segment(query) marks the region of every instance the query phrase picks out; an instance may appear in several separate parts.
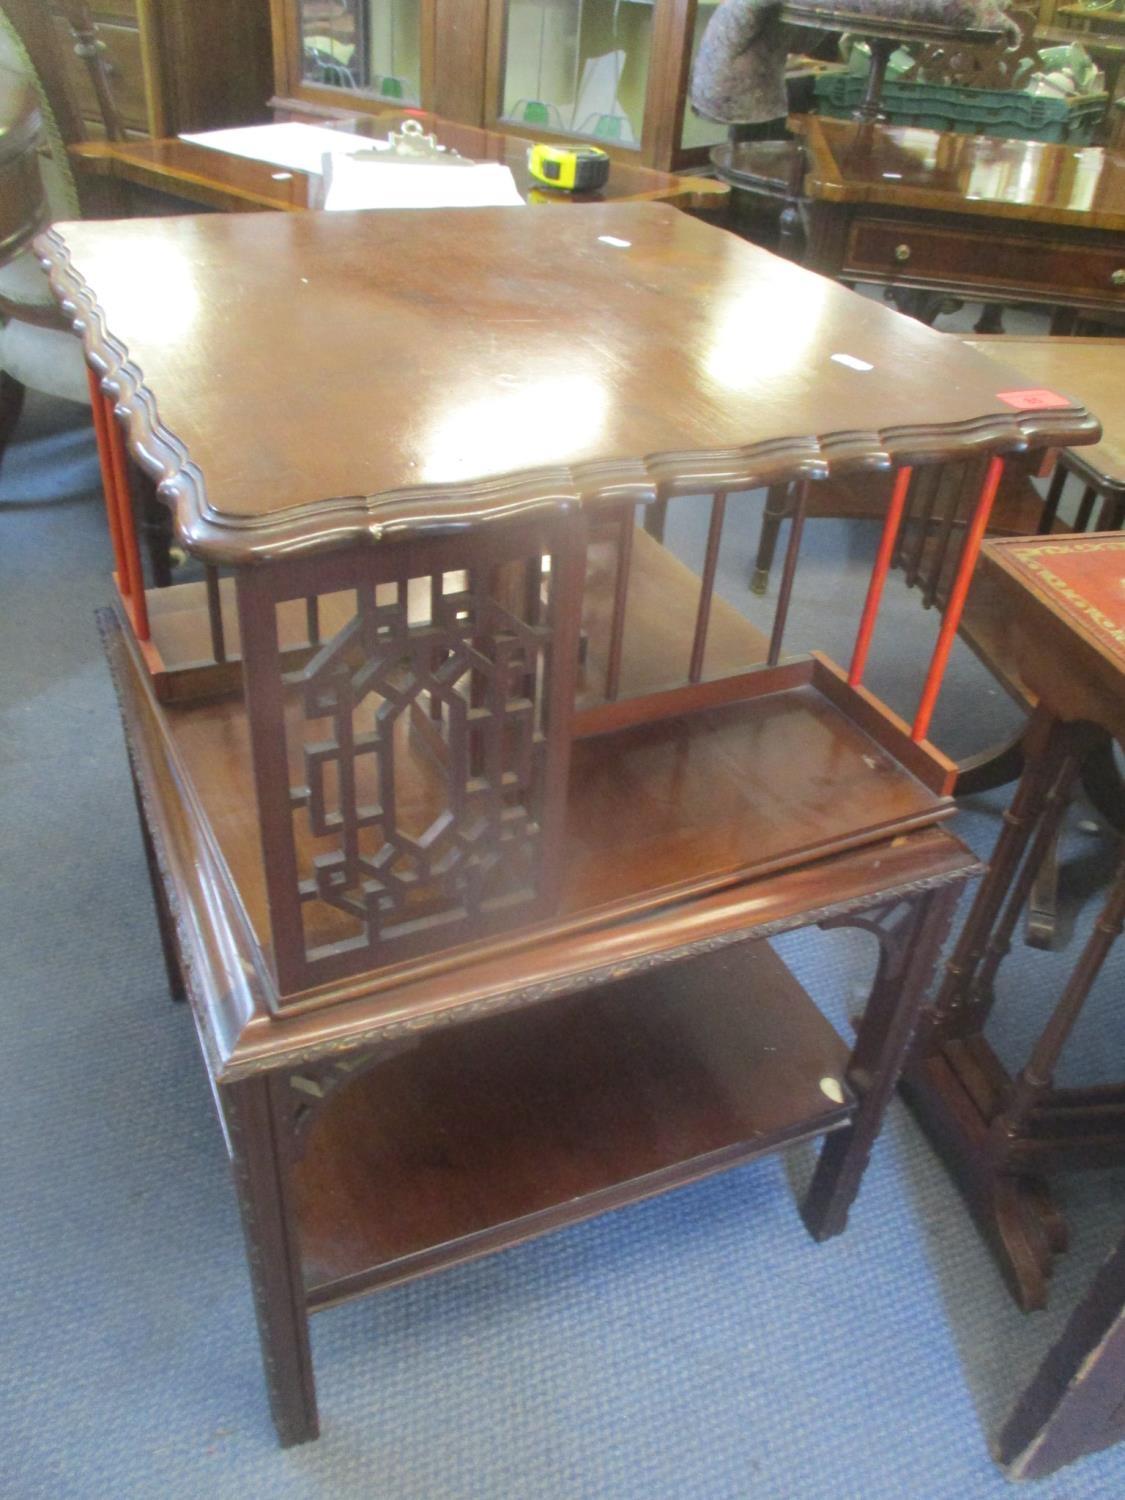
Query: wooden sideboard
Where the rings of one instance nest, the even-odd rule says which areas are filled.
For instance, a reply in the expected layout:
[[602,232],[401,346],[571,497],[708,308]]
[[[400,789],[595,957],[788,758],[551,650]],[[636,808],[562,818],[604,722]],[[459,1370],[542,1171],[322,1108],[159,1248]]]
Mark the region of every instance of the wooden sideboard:
[[[97,26],[115,102],[126,131],[131,135],[161,137],[177,133],[267,119],[271,83],[271,52],[268,0],[91,0],[90,11]],[[86,65],[75,54],[71,31],[60,0],[4,0],[18,29],[35,34],[47,9],[55,40],[54,57],[36,56],[49,94],[64,95],[85,136],[96,138],[104,134],[101,114]]]
[[800,121],[806,158],[804,189],[808,212],[807,266],[826,275],[988,301],[1025,301],[1110,312],[1125,310],[1125,157],[1113,149],[1003,140],[905,127],[870,125],[809,116]]

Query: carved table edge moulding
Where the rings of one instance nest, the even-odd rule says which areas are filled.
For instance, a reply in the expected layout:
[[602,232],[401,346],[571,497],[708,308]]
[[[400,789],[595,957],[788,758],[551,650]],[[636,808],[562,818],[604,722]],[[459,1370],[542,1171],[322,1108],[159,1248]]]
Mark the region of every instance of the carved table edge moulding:
[[[173,509],[177,534],[190,551],[211,563],[263,562],[363,541],[374,542],[458,531],[464,520],[511,520],[517,515],[576,507],[611,506],[698,493],[703,487],[742,491],[803,477],[813,479],[984,453],[998,454],[1096,441],[1100,425],[1078,402],[1020,409],[1013,406],[964,422],[804,434],[710,451],[656,452],[638,458],[596,459],[571,465],[526,469],[476,483],[445,482],[366,495],[326,495],[317,502],[258,518],[238,518],[219,512],[209,502],[203,475],[180,440],[160,419],[155,398],[127,349],[109,330],[94,294],[73,265],[66,241],[67,224],[58,225],[36,238],[36,250],[60,306],[84,342],[88,361],[126,427],[132,456],[158,483],[158,493]],[[679,214],[659,205],[615,206],[612,213]],[[434,514],[434,496],[455,506]],[[577,207],[567,217],[588,211]]]

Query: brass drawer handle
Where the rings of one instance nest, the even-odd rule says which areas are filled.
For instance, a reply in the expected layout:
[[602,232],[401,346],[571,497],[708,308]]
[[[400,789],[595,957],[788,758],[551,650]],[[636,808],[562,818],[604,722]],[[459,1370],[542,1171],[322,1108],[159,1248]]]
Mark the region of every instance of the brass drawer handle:
[[909,260],[911,256],[911,247],[907,244],[903,243],[896,246],[894,253],[894,257],[896,261],[903,263]]
[[1119,268],[1112,272],[1110,278],[1111,284],[1115,286],[1125,286],[1125,268]]

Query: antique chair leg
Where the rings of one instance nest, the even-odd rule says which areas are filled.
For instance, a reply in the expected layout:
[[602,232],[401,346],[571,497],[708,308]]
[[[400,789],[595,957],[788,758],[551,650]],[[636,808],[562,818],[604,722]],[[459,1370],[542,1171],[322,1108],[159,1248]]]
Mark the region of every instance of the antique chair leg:
[[296,1228],[288,1193],[289,1174],[286,1118],[277,1092],[284,1087],[284,1077],[270,1074],[219,1086],[219,1092],[230,1139],[232,1166],[240,1210],[271,1413],[281,1445],[285,1448],[317,1438],[319,1430],[308,1323]]
[[789,511],[789,485],[775,485],[768,489],[763,513],[757,555],[750,585],[751,591],[757,594],[765,594],[768,588],[769,578],[781,525]]
[[842,1232],[904,1062],[942,942],[948,931],[960,886],[956,885],[925,892],[915,899],[915,915],[908,932],[899,936],[906,956],[905,964],[880,965],[876,983],[862,1018],[847,1071],[848,1080],[860,1099],[856,1115],[848,1128],[830,1134],[825,1141],[802,1210],[803,1221],[818,1242]]

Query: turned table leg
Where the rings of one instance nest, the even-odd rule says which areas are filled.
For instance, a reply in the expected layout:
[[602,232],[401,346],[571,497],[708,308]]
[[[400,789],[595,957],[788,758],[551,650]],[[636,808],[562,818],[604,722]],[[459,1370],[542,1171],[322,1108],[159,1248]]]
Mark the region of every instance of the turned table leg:
[[924,892],[912,899],[913,917],[895,932],[893,957],[884,950],[870,998],[861,1019],[846,1075],[861,1102],[850,1126],[827,1136],[801,1213],[812,1236],[820,1241],[842,1232],[905,1059],[942,942],[948,932],[960,884]]
[[781,524],[790,511],[790,487],[784,484],[772,486],[768,489],[763,513],[757,553],[750,586],[753,593],[766,594]]
[[[996,978],[1038,876],[1053,851],[1070,791],[1095,732],[1090,725],[1061,723],[1040,710],[1028,733],[1028,763],[1008,812],[986,876],[976,896],[903,1079],[903,1093],[934,1147],[948,1166],[1019,1305],[1026,1310],[1044,1306],[1053,1257],[1066,1247],[1066,1229],[1040,1172],[1015,1149],[1021,1125],[1045,1086],[1041,1076],[1048,1063],[1046,1051],[1037,1050],[1028,1080],[1015,1086],[983,1035],[993,1002]],[[1062,1003],[1073,1021],[1093,975],[1076,998],[1072,981]]]
[[993,1138],[1002,1162],[1005,1157],[1004,1146],[1017,1138],[1035,1107],[1050,1088],[1054,1071],[1066,1042],[1080,1014],[1090,990],[1125,923],[1125,862],[1121,862],[1117,871],[1111,891],[1054,1010],[1032,1051],[1030,1058],[1014,1082],[1006,1103],[993,1122]]
[[297,1234],[289,1194],[289,1175],[285,1112],[277,1099],[278,1079],[263,1075],[219,1087],[231,1145],[232,1165],[241,1215],[265,1375],[273,1420],[283,1448],[317,1438],[319,1429],[305,1296],[302,1282]]

